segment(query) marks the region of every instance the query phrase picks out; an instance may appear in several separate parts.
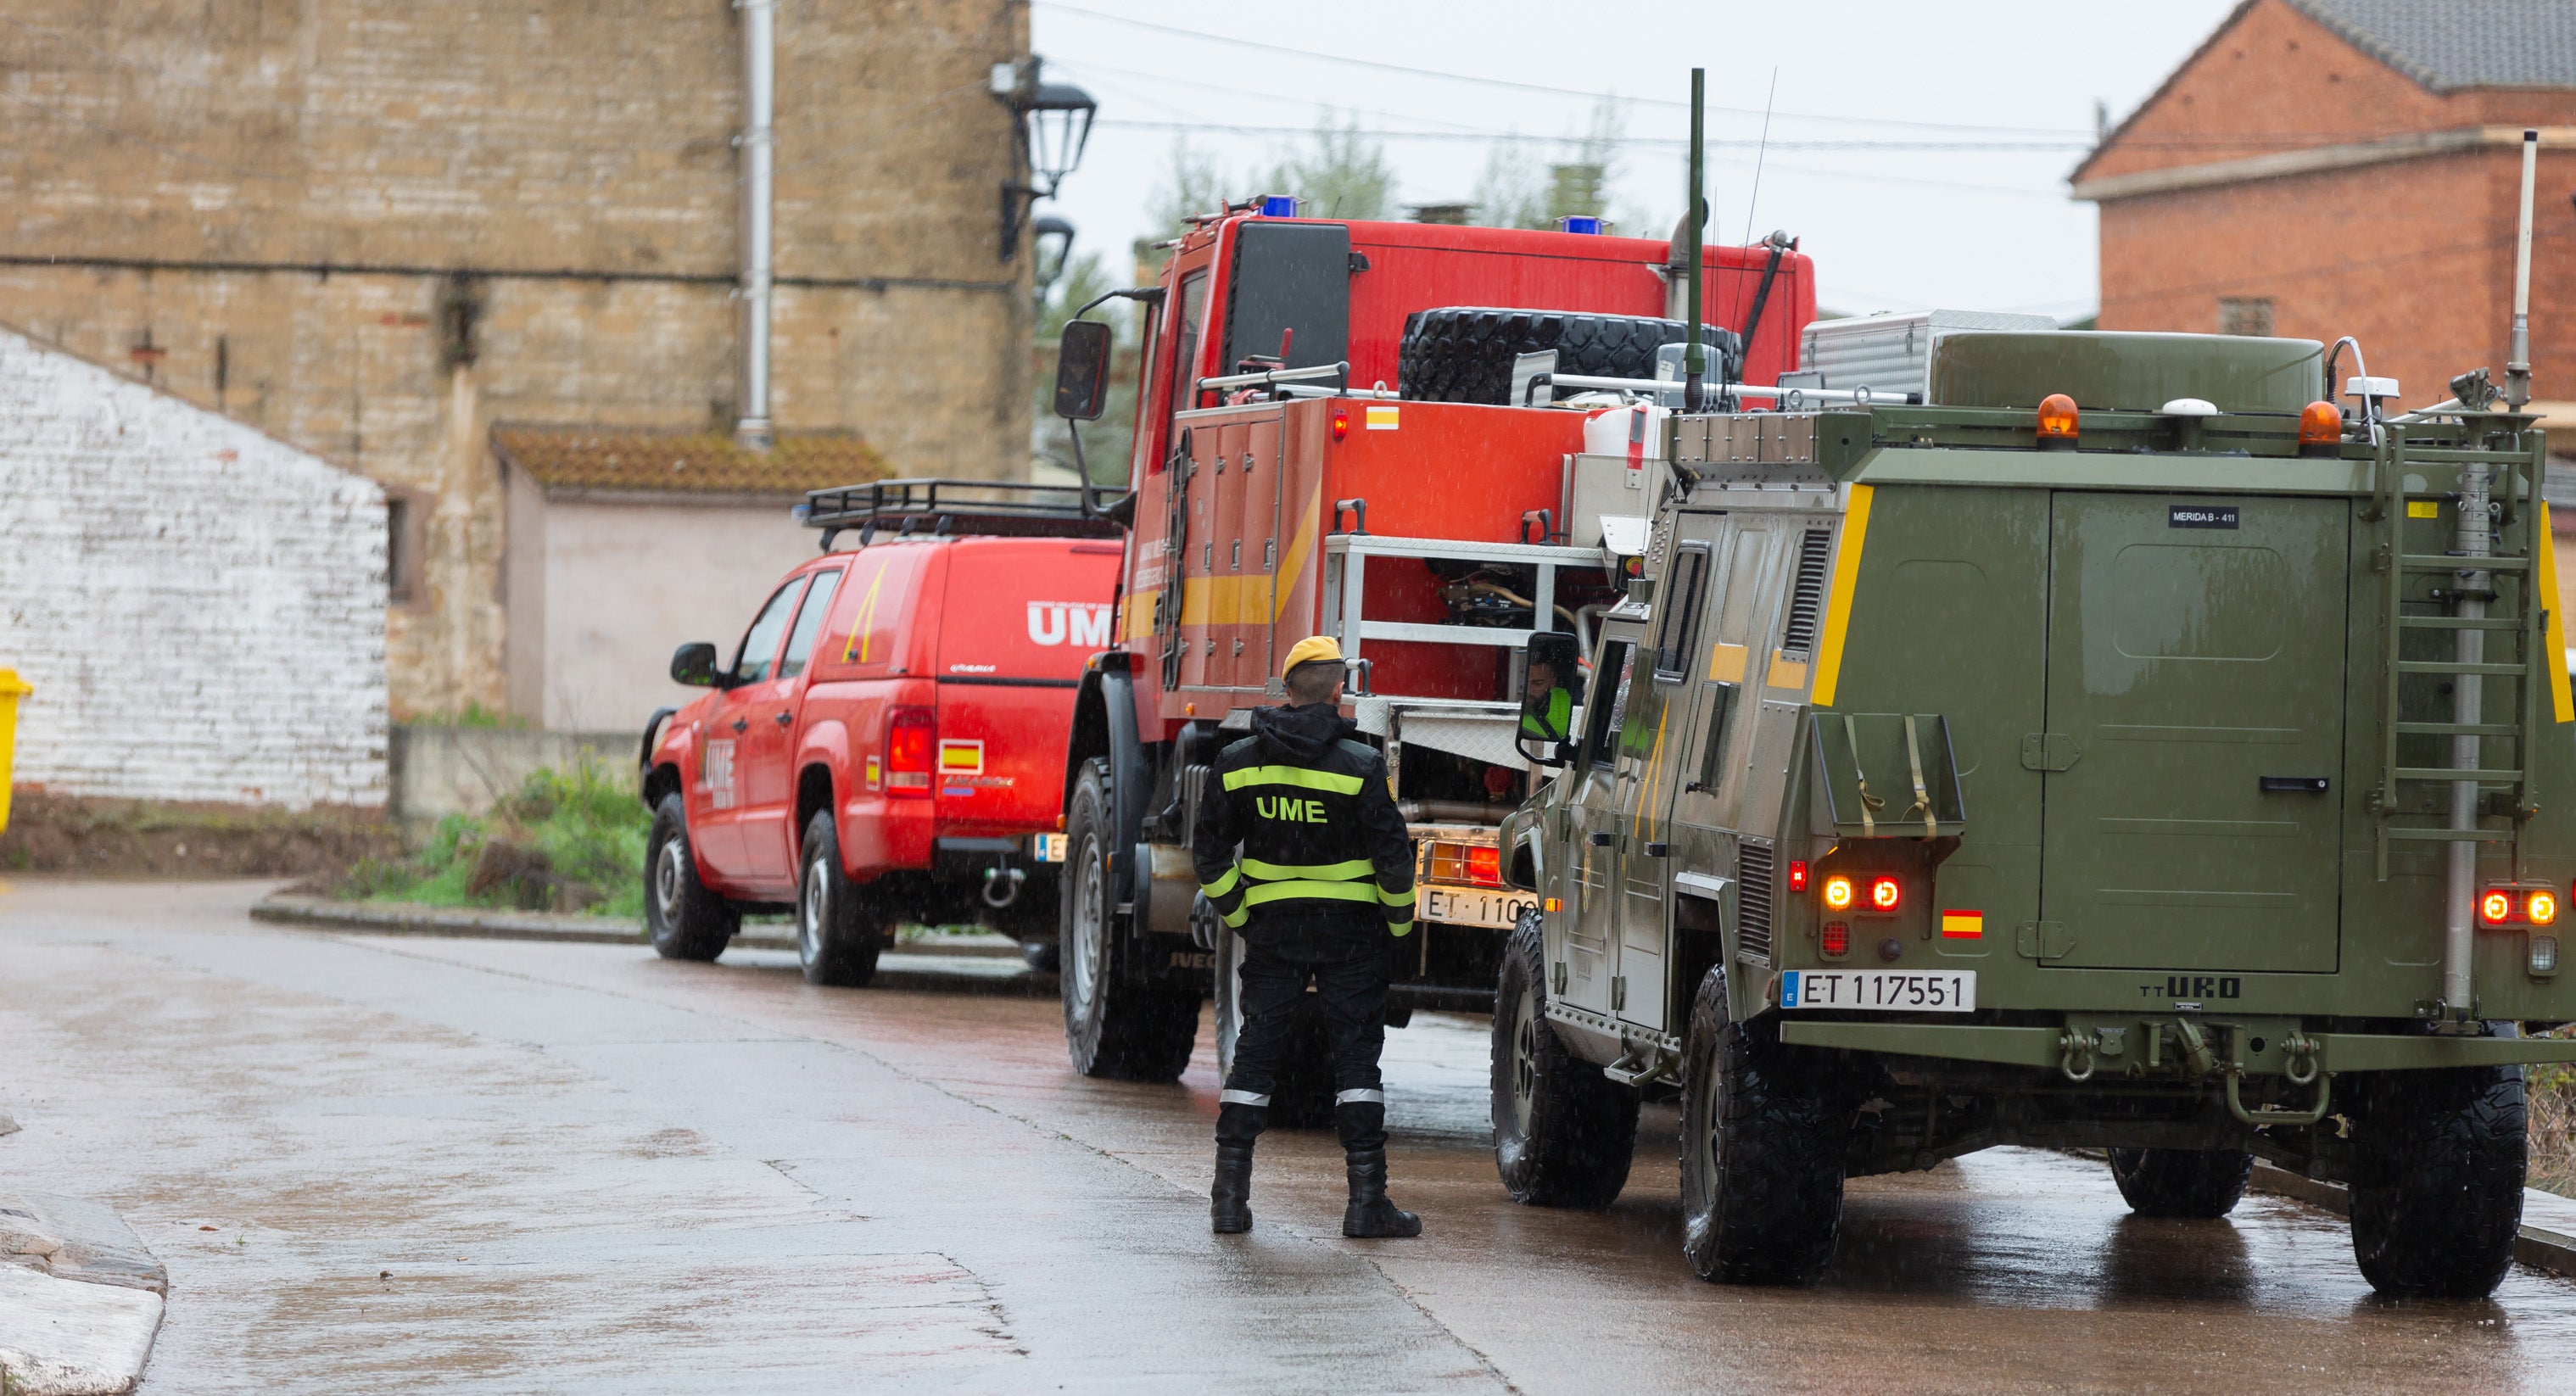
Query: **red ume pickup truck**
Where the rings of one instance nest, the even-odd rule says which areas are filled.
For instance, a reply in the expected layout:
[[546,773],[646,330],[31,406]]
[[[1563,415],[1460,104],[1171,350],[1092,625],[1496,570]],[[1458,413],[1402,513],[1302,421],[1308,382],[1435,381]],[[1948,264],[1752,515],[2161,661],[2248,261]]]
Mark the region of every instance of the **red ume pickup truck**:
[[708,642],[683,645],[672,658],[673,679],[713,690],[684,707],[655,712],[644,731],[642,797],[655,814],[646,849],[647,919],[655,947],[664,957],[706,960],[721,954],[745,911],[795,910],[804,976],[817,984],[864,985],[897,921],[982,921],[1026,942],[1051,942],[1055,932],[1065,740],[1085,659],[1108,644],[1121,544],[1093,489],[906,479],[812,493],[802,513],[823,535],[823,554],[794,569],[759,607],[728,665]]

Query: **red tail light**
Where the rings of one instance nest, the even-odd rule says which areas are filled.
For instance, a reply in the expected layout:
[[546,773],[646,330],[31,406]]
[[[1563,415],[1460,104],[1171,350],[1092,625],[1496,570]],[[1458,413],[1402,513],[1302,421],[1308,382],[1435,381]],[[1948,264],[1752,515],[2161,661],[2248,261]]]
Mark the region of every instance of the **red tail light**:
[[1826,923],[1821,929],[1820,938],[1821,953],[1826,957],[1840,959],[1848,954],[1850,939],[1848,925],[1840,922]]
[[925,796],[929,794],[936,739],[936,710],[925,706],[902,706],[891,709],[886,742],[886,785],[893,794]]
[[1347,410],[1337,410],[1332,413],[1330,427],[1332,439],[1336,442],[1346,439],[1350,426],[1350,418]]
[[1500,870],[1500,851],[1498,847],[1472,846],[1468,854],[1468,882],[1479,886],[1498,887],[1502,885]]
[[1806,892],[1809,884],[1809,868],[1806,860],[1794,860],[1789,864],[1788,877],[1789,890],[1793,892]]
[[1869,889],[1869,898],[1872,909],[1881,912],[1892,912],[1899,908],[1902,895],[1900,885],[1895,878],[1882,877],[1872,880]]
[[2510,893],[2499,888],[2484,893],[2480,907],[2481,920],[2491,925],[2501,925],[2511,920],[2514,914],[2514,900]]

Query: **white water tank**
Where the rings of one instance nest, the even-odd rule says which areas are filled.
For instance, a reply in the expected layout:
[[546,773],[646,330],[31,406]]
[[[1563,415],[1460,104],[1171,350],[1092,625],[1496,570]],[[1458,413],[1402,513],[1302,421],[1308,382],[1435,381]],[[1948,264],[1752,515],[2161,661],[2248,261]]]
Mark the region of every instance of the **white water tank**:
[[1641,459],[1659,460],[1663,458],[1664,423],[1670,412],[1662,406],[1650,402],[1598,411],[1585,424],[1583,452],[1588,455],[1627,457],[1633,440],[1641,446]]

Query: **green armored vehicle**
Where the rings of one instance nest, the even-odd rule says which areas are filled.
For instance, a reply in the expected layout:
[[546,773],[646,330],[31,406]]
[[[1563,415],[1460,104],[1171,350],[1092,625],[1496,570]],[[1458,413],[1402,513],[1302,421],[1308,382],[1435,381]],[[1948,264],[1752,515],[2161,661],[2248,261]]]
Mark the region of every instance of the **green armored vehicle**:
[[1957,332],[1937,341],[1916,406],[1860,392],[1825,410],[1679,414],[1667,426],[1671,479],[1641,577],[1577,657],[1573,635],[1535,635],[1523,657],[1524,752],[1556,772],[1502,830],[1509,880],[1538,895],[1499,973],[1492,1098],[1501,1176],[1522,1203],[1602,1206],[1625,1185],[1641,1093],[1680,1092],[1686,1255],[1710,1280],[1812,1281],[1832,1258],[1844,1182],[2006,1144],[2103,1149],[2132,1208],[2156,1216],[2220,1216],[2236,1204],[2255,1158],[2350,1186],[2355,1254],[2372,1285],[2395,1293],[2484,1294],[2510,1264],[2525,1168],[2523,1064],[2576,1058],[2576,1042],[2528,1035],[2576,1016],[2576,985],[2561,982],[2559,918],[2576,871],[2576,750],[2534,420],[2503,408],[2481,370],[2440,407],[2398,415],[2387,380],[2353,378],[2347,410],[2324,399],[2346,344],[2186,335]]

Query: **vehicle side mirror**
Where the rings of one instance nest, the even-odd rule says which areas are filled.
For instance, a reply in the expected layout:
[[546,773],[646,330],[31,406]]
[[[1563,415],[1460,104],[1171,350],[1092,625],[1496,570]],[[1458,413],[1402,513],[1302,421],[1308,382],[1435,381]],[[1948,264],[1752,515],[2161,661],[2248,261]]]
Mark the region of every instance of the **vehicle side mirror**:
[[1055,414],[1067,420],[1096,421],[1104,411],[1111,367],[1112,327],[1106,322],[1075,320],[1063,326],[1058,352],[1054,407]]
[[718,687],[722,684],[717,670],[718,658],[716,647],[710,642],[691,642],[680,646],[673,652],[669,673],[673,682],[692,687]]
[[[1541,632],[1533,635],[1523,648],[1520,663],[1521,714],[1515,740],[1523,755],[1535,763],[1556,768],[1567,763],[1573,710],[1582,697],[1578,667],[1579,655],[1575,638],[1560,632]],[[1531,749],[1534,742],[1552,748],[1548,755]]]

